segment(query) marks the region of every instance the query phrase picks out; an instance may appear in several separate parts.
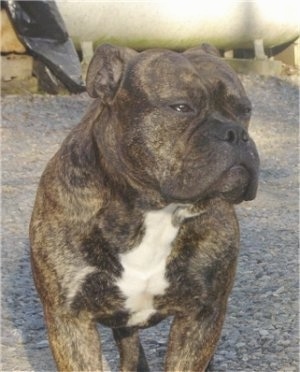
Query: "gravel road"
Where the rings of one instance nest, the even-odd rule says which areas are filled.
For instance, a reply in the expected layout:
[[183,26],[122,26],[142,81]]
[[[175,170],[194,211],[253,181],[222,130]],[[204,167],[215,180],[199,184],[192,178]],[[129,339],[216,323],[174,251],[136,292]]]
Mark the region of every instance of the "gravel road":
[[[298,163],[299,83],[295,77],[287,79],[267,78],[252,75],[241,77],[254,106],[251,132],[257,143],[261,158],[261,175],[259,192],[255,201],[244,203],[237,208],[241,226],[241,252],[236,282],[229,303],[228,313],[223,332],[215,357],[213,370],[221,372],[249,371],[260,372],[282,371],[287,372],[298,371],[299,366],[298,351],[298,315],[299,311],[298,288]],[[6,96],[2,100],[2,306],[1,371],[51,371],[55,369],[49,349],[43,321],[41,306],[33,286],[29,262],[28,225],[38,180],[44,167],[70,129],[79,121],[90,101],[86,94],[74,96]],[[152,371],[161,371],[170,321],[166,321],[141,333]],[[109,329],[101,329],[103,347],[111,368],[116,372],[118,360]]]

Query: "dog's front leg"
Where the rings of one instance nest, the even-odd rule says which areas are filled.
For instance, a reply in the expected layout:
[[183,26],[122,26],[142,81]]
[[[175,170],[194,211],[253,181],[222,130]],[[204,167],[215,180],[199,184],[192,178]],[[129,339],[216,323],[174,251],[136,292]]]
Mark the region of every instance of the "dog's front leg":
[[120,328],[116,329],[113,329],[113,334],[117,344],[119,350],[121,362],[120,365],[120,370],[123,372],[131,372],[135,371],[140,372],[148,372],[149,370],[148,364],[145,355],[143,348],[140,341],[138,330],[131,328]]
[[58,370],[63,372],[72,371],[93,371],[102,372],[103,368],[101,356],[101,347],[99,334],[97,330],[96,325],[88,314],[81,314],[78,316],[73,316],[69,314],[62,313],[59,309],[52,309],[49,307],[44,308],[46,324],[48,329],[48,334],[50,345],[54,355]]
[[173,321],[171,328],[169,339],[165,366],[165,370],[169,372],[204,372],[213,356],[221,331],[225,315],[225,309],[224,307],[217,309],[208,309],[204,310],[198,314],[192,314],[185,316],[176,316]]

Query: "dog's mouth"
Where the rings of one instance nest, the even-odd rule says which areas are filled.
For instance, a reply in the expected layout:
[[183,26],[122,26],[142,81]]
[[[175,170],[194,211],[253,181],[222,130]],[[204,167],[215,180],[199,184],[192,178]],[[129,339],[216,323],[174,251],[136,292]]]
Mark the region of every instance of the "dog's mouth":
[[234,203],[239,203],[243,201],[249,201],[254,199],[256,195],[258,183],[258,179],[257,172],[253,169],[247,167],[242,164],[233,166],[223,173],[217,185],[216,189],[218,193],[220,193],[223,198]]

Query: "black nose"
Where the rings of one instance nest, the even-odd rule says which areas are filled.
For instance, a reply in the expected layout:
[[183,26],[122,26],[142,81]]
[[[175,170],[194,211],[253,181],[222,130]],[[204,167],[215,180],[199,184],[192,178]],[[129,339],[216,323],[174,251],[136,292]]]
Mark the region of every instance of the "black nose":
[[246,142],[250,139],[249,138],[248,134],[245,129],[237,125],[232,126],[224,128],[223,134],[221,139],[227,142],[234,144],[241,142]]

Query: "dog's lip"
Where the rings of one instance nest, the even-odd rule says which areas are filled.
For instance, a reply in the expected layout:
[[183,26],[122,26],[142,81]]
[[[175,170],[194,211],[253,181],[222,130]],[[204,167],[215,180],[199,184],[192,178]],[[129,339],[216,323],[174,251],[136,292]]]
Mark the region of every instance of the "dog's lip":
[[251,177],[251,173],[245,165],[241,164],[234,164],[226,169],[222,174],[219,181],[217,188],[218,192],[222,195],[223,198],[236,204],[241,202],[247,198],[248,200],[248,189]]
[[[258,179],[257,172],[253,169],[243,164],[236,164],[231,167],[228,171],[231,175],[236,175],[240,176],[244,175],[246,181],[245,185],[245,189],[243,193],[242,198],[244,201],[248,201],[253,200],[256,196],[258,184]],[[243,185],[240,186],[243,188]]]
[[250,175],[250,179],[245,193],[244,194],[244,200],[246,201],[250,201],[254,199],[255,199],[257,193],[258,185],[258,175],[259,171],[258,170],[255,172],[250,170],[249,173]]
[[230,167],[224,172],[223,173],[223,177],[227,178],[230,177],[237,177],[238,179],[242,179],[240,178],[243,177],[247,180],[248,183],[248,178],[250,178],[250,173],[251,173],[248,168],[248,167],[242,164],[234,164],[234,165]]

